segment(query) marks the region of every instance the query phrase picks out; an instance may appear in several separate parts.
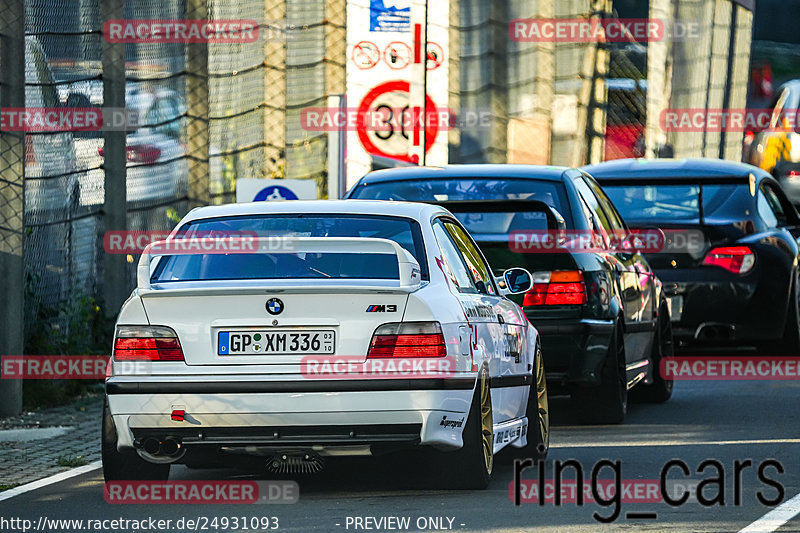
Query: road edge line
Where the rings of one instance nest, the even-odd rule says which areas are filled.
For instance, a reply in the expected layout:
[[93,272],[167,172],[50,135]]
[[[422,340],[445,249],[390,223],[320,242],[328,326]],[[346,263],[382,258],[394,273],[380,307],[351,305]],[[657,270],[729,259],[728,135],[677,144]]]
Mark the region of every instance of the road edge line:
[[800,513],[800,492],[792,498],[784,502],[747,526],[739,531],[739,533],[771,533],[779,529],[789,521]]
[[78,467],[41,479],[0,492],[0,501],[4,501],[22,494],[74,477],[96,470],[102,467],[102,461],[98,460],[83,466]]

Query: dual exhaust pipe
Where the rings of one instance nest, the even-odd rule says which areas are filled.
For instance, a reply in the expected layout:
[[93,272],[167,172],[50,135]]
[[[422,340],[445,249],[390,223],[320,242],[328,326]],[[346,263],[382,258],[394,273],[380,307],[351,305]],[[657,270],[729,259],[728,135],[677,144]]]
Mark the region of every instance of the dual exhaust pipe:
[[153,437],[149,437],[144,439],[141,446],[143,451],[152,456],[158,456],[175,457],[182,453],[183,449],[181,444],[178,440],[171,438],[167,438],[162,441]]

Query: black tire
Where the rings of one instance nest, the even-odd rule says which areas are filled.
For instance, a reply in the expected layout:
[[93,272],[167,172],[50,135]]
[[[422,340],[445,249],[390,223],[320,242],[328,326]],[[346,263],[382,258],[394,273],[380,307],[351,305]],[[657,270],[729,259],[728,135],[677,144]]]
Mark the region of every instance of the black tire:
[[541,347],[537,346],[534,365],[534,381],[531,387],[527,408],[528,426],[527,445],[523,450],[526,456],[538,461],[546,459],[549,451],[550,425],[550,414],[546,378]]
[[618,321],[613,330],[601,376],[601,382],[598,386],[590,387],[574,387],[571,391],[571,400],[580,420],[586,424],[617,424],[623,421],[627,411],[627,392],[626,363],[623,331],[621,325]]
[[144,460],[134,453],[122,453],[117,450],[117,432],[106,400],[104,404],[104,411],[102,423],[102,432],[101,453],[104,478],[106,482],[113,481],[140,480],[167,480],[169,476],[170,464],[155,464]]
[[660,367],[663,358],[674,356],[674,349],[671,320],[666,301],[662,301],[659,307],[658,318],[658,323],[650,359],[653,375],[653,380],[651,384],[640,383],[629,392],[630,399],[637,402],[654,403],[662,403],[667,401],[671,398],[674,386],[674,381],[670,379],[664,379],[661,374]]
[[760,347],[759,351],[764,355],[780,355],[795,356],[800,354],[800,317],[798,301],[800,299],[800,295],[796,276],[792,283],[790,295],[795,295],[789,299],[785,328],[781,339],[776,342],[767,343]]
[[493,422],[491,400],[491,394],[488,371],[484,367],[479,375],[469,414],[462,433],[463,445],[459,450],[450,452],[438,452],[438,465],[435,475],[440,476],[442,472],[451,477],[443,481],[447,487],[457,489],[486,489],[491,479],[494,461],[493,448]]

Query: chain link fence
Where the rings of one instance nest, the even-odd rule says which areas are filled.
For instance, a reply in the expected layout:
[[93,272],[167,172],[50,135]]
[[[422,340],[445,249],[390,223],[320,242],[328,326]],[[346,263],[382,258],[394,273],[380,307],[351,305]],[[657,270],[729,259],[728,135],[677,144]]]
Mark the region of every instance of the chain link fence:
[[[122,15],[126,21],[255,21],[257,38],[235,42],[130,42],[124,45],[124,108],[135,117],[125,133],[125,227],[111,226],[104,210],[108,195],[119,191],[106,191],[106,171],[115,162],[105,159],[103,131],[3,132],[3,141],[18,138],[24,146],[25,204],[25,320],[28,345],[43,350],[55,348],[46,339],[74,337],[86,329],[85,315],[96,313],[109,278],[130,290],[135,283],[136,254],[128,255],[123,278],[109,277],[104,270],[103,234],[113,230],[147,231],[169,230],[192,206],[233,202],[237,178],[312,178],[318,183],[320,195],[326,195],[327,135],[310,135],[299,127],[299,114],[305,107],[324,105],[329,88],[344,91],[344,1],[309,0],[294,2],[175,0],[125,0]],[[17,107],[38,108],[102,108],[104,104],[104,24],[101,0],[63,1],[55,0],[27,0],[25,7],[25,92]],[[8,190],[20,193],[15,204],[9,192],[2,212],[20,215],[23,167],[17,163],[18,183],[8,183]],[[2,150],[4,160],[13,157],[14,150]]]

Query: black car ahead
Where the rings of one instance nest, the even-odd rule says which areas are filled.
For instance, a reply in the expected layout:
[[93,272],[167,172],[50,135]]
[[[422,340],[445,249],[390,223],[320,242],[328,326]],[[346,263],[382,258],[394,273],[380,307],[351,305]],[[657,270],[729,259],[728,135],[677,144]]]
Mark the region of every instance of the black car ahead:
[[[648,254],[647,259],[663,283],[665,295],[671,302],[673,326],[676,338],[685,344],[700,343],[755,345],[771,355],[800,353],[800,328],[798,324],[798,237],[800,233],[798,214],[777,181],[765,171],[747,164],[707,159],[661,159],[647,160],[625,159],[584,167],[599,182],[630,225],[657,225],[668,234],[666,253]],[[688,242],[699,233],[700,246]]]
[[[469,231],[497,273],[513,265],[528,268],[534,279],[533,289],[517,300],[541,335],[549,391],[570,393],[583,420],[593,423],[617,423],[623,420],[627,408],[628,392],[649,401],[666,401],[672,394],[672,382],[661,378],[658,368],[659,360],[672,354],[672,338],[668,308],[658,280],[641,254],[609,245],[610,235],[627,231],[618,212],[594,180],[582,171],[568,168],[519,165],[462,165],[443,167],[421,167],[381,170],[366,174],[348,193],[348,198],[434,202],[449,208]],[[603,246],[547,248],[530,247],[536,235],[554,235],[576,237],[576,233],[604,239]]]

